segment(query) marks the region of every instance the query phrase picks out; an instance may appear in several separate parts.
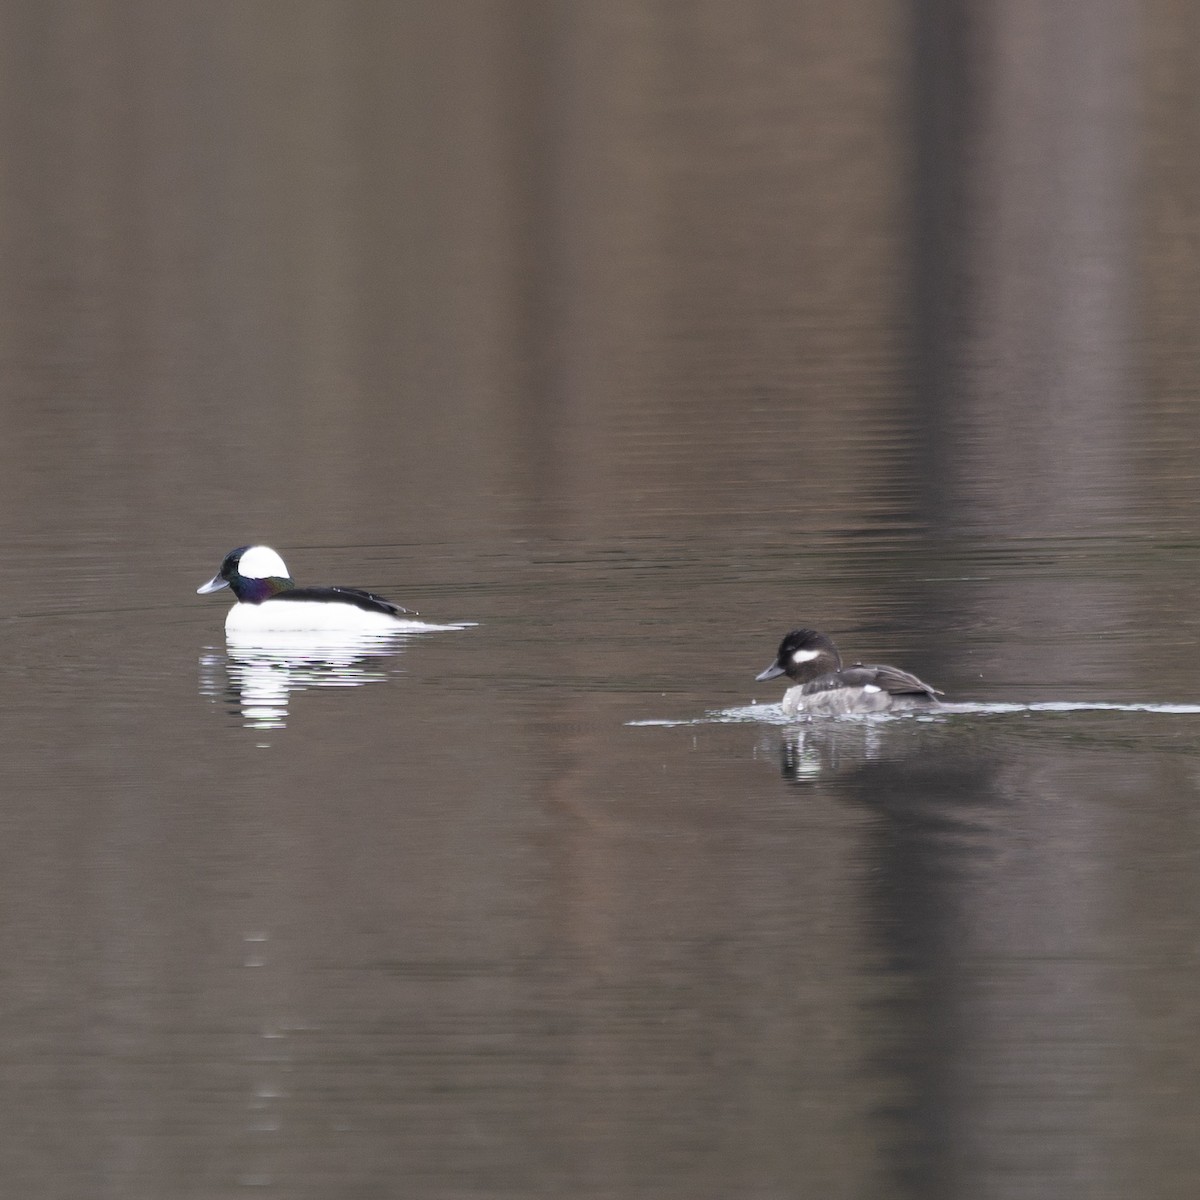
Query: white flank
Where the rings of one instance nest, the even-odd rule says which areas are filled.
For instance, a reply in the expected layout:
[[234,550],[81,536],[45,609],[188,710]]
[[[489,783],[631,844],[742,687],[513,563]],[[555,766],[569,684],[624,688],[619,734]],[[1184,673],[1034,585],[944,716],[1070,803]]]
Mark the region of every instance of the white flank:
[[248,548],[242,555],[237,568],[243,577],[260,579],[273,577],[290,578],[289,572],[282,558],[270,547],[259,545]]
[[237,603],[230,609],[225,624],[226,633],[233,634],[269,632],[330,631],[363,632],[393,632],[406,624],[387,614],[365,610],[349,603],[313,601],[268,600],[260,604]]
[[863,687],[864,693],[878,693],[884,690],[880,687],[872,684],[868,684]]
[[795,651],[791,657],[791,661],[797,665],[814,660],[820,656],[822,652],[818,650],[809,649]]

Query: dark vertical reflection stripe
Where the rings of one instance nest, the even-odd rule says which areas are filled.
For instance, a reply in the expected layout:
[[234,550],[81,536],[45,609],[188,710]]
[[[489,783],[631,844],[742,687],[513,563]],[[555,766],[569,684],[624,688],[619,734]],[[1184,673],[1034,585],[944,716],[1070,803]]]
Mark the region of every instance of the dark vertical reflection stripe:
[[913,338],[913,406],[919,425],[922,452],[918,459],[920,517],[931,529],[943,531],[954,524],[955,478],[951,464],[957,452],[954,433],[971,299],[967,252],[971,221],[969,177],[973,139],[978,133],[979,50],[977,43],[978,0],[930,0],[912,5],[913,164],[912,237],[913,263],[911,311]]
[[[1060,533],[1099,533],[1128,518],[1127,442],[1140,396],[1131,363],[1135,252],[1132,202],[1134,5],[1123,0],[1045,6],[941,0],[914,6],[914,392],[922,445],[922,519],[943,548],[984,531],[1020,540]],[[1018,1154],[995,1141],[994,1131],[1005,1119],[995,1095],[1010,1073],[1002,1052],[1018,1029],[1031,1039],[1061,1042],[1062,1073],[1041,1078],[1025,1098],[1032,1128],[1024,1140],[1034,1154],[1042,1144],[1036,1115],[1053,1111],[1061,1124],[1044,1141],[1059,1174],[1051,1193],[1087,1195],[1104,1186],[1103,1150],[1095,1138],[1095,1107],[1077,1095],[1078,1079],[1101,1092],[1112,1077],[1102,1031],[1113,1028],[1115,1000],[1095,993],[1104,966],[1091,960],[1025,968],[1019,988],[979,976],[968,961],[985,944],[1019,957],[1024,946],[1057,944],[1065,927],[1095,938],[1101,886],[1062,886],[1060,856],[1043,849],[1024,890],[1005,894],[998,911],[985,912],[972,892],[969,873],[950,873],[937,884],[945,921],[896,921],[903,896],[922,894],[930,834],[897,837],[887,858],[893,893],[881,909],[883,931],[903,958],[906,931],[954,930],[954,937],[930,937],[915,973],[926,1042],[911,1065],[915,1102],[910,1115],[922,1133],[923,1152],[909,1168],[911,1195],[977,1192],[1000,1156],[1019,1179]],[[1070,631],[1122,620],[1128,595],[1097,580],[1060,580],[1015,593],[1001,585],[980,588],[970,609],[978,623],[1002,609],[1042,632],[1046,645],[1011,652],[1030,678],[1070,672]],[[1024,813],[1042,848],[1102,844],[1109,833],[1100,822],[1082,828],[1068,806],[1047,804]],[[1022,787],[979,764],[971,791],[1019,812]],[[931,601],[942,622],[965,608],[957,588],[941,586]],[[958,787],[935,771],[921,791],[948,801]],[[898,778],[882,791],[904,810],[909,782]],[[1098,1036],[1085,1046],[1070,1041],[1078,1028]]]

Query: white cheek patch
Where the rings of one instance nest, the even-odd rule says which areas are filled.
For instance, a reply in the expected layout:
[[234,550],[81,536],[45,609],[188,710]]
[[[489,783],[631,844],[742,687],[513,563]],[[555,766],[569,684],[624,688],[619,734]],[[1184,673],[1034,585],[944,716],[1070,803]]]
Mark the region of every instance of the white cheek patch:
[[799,665],[808,662],[820,657],[821,651],[811,649],[795,651],[790,658],[794,665]]
[[288,571],[281,557],[273,550],[266,546],[253,546],[244,552],[238,564],[238,573],[247,578],[267,578],[271,577],[290,578]]

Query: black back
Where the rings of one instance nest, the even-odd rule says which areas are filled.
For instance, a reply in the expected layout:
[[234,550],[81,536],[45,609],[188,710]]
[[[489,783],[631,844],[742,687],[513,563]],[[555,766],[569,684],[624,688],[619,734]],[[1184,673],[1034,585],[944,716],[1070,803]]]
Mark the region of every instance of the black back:
[[369,591],[348,587],[303,587],[282,591],[271,597],[272,601],[300,601],[349,604],[365,611],[376,612],[391,616],[405,614],[410,611]]

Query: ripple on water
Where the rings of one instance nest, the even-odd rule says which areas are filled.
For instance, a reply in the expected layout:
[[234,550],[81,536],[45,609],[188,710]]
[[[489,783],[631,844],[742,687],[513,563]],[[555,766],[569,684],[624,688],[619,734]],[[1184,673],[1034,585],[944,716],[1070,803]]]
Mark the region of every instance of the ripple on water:
[[682,719],[642,719],[625,722],[629,727],[669,727],[740,723],[756,723],[774,725],[805,724],[815,722],[937,722],[955,716],[1000,716],[1028,713],[1075,713],[1116,712],[1191,715],[1200,714],[1200,703],[1156,702],[1044,701],[1031,703],[987,702],[943,703],[935,709],[893,713],[842,714],[835,716],[787,716],[779,704],[755,704],[712,711],[701,717]]

